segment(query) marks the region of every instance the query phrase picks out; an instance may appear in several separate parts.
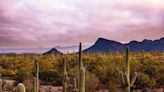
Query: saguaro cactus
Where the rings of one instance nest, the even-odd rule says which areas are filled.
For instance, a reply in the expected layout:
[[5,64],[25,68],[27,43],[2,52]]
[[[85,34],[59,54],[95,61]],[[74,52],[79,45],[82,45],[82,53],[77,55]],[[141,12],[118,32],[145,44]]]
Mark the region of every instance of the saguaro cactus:
[[118,67],[117,70],[117,74],[122,87],[123,88],[125,92],[130,92],[130,87],[133,86],[134,83],[136,79],[137,75],[136,71],[131,79],[130,81],[130,66],[129,53],[129,47],[127,47],[126,50],[126,59],[125,64],[126,62],[125,72],[120,71]]
[[77,83],[77,79],[75,78],[73,78],[73,92],[78,92]]
[[141,64],[143,64],[145,60],[145,54],[144,49],[141,53],[142,55],[141,60]]
[[85,92],[85,68],[83,66],[80,71],[80,75],[79,88],[79,92]]
[[35,92],[39,92],[39,64],[37,60],[35,63],[35,70],[36,68],[35,72],[35,76],[34,81],[35,85],[34,83],[35,87],[34,85],[35,89],[34,87],[35,91],[34,89]]
[[26,92],[26,89],[23,83],[19,83],[16,88],[16,92]]
[[1,77],[1,73],[0,75],[0,92],[3,92],[3,85],[2,87],[3,83]]
[[80,41],[79,48],[79,73],[81,68],[82,66],[83,68],[82,57],[82,43]]
[[36,77],[33,77],[33,92],[37,92],[36,88],[37,84],[36,81]]
[[63,92],[67,92],[67,89],[68,85],[67,84],[68,80],[68,76],[66,66],[66,61],[64,57],[63,60]]

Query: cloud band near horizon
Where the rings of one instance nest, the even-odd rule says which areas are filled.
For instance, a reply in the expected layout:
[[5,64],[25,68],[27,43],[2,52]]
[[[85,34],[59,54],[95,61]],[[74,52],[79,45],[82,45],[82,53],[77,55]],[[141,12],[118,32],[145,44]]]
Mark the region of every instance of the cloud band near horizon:
[[140,41],[144,39],[157,39],[164,36],[164,0],[135,0],[137,1],[131,0],[1,0],[0,5],[0,48],[7,47],[11,47],[12,48],[17,47],[21,47],[25,48],[32,47],[36,48],[37,47],[52,47],[60,45],[62,46],[69,45],[74,45],[80,43],[78,42],[82,42],[85,44],[90,44],[94,42],[97,38],[102,37],[109,39],[114,40],[121,42],[127,42],[131,40],[136,40]]

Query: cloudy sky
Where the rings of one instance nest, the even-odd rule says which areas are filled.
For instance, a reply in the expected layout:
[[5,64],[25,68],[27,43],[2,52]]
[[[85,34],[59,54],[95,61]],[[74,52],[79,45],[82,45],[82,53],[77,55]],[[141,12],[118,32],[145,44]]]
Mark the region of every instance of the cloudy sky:
[[145,38],[150,39],[159,39],[160,37],[164,37],[164,0],[0,0],[0,48],[47,48],[57,46],[66,46],[75,45],[82,41],[86,45],[94,43],[98,37],[103,37],[105,38],[122,42],[127,42],[131,40],[136,40],[140,41]]

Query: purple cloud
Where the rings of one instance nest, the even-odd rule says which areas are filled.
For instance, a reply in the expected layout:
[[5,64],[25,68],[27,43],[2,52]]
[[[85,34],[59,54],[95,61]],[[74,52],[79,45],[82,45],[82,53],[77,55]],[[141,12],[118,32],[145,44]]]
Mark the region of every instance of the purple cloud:
[[164,25],[163,27],[164,19],[164,9],[163,0],[136,0],[138,1],[124,0],[125,1],[119,0],[115,1],[111,0],[105,1],[107,0],[92,0],[88,1],[84,0],[79,1],[75,0],[31,0],[2,0],[0,3],[0,47],[34,47],[38,48],[39,47],[52,47],[60,45],[73,45],[77,44],[81,41],[85,44],[92,44],[99,37],[103,37],[114,40],[122,42],[127,42],[131,40],[142,40],[145,38],[152,39],[156,39],[164,36]]

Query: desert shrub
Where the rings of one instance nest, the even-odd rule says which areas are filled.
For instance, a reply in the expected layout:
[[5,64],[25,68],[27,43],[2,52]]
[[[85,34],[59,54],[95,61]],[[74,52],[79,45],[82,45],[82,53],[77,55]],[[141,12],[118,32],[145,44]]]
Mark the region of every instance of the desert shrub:
[[29,78],[33,78],[32,71],[33,70],[27,70],[26,68],[22,68],[20,69],[19,69],[16,75],[16,80],[20,82],[22,82],[27,79]]
[[138,73],[137,80],[136,78],[135,86],[139,89],[149,88],[153,88],[155,86],[156,82],[156,80],[154,79],[149,79],[151,78],[147,75],[143,73]]
[[[40,81],[41,83],[58,85],[62,85],[63,66],[62,64],[62,55],[21,55],[22,54],[15,56],[7,56],[0,57],[0,73],[1,73],[3,77],[16,77],[17,81],[22,82],[29,78],[32,78],[34,75],[34,71],[35,69],[33,61],[34,58],[37,57],[40,65]],[[115,73],[116,67],[120,67],[120,70],[124,71],[125,63],[125,53],[104,53],[84,54],[83,52],[83,56],[82,56],[86,70],[87,71],[86,78],[87,85],[92,85],[87,88],[87,90],[89,90],[102,89],[104,88],[112,90],[114,92],[115,88],[116,86],[116,88],[120,87],[119,84],[117,77]],[[153,53],[146,52],[144,53],[144,57],[143,59],[142,54],[137,52],[135,53],[132,52],[130,55],[131,55],[131,77],[135,71],[139,73],[133,89],[142,89],[145,87],[149,88],[158,87],[162,87],[164,84],[163,85],[164,75],[163,76],[164,69],[163,65],[164,63],[163,52],[151,52]],[[78,54],[74,53],[76,54],[69,54],[63,55],[64,57],[65,56],[68,63],[67,64],[68,75],[72,80],[75,76],[77,78],[79,74],[78,67]],[[94,82],[88,83],[87,81],[90,80]],[[92,86],[95,82],[96,86]],[[95,80],[96,82],[93,81]],[[91,91],[86,91],[89,92]]]
[[157,80],[157,86],[160,87],[162,85],[164,85],[164,73],[162,74],[161,74]]
[[15,71],[7,69],[1,68],[0,70],[0,74],[2,74],[2,76],[13,77],[16,75]]
[[57,86],[57,85],[61,85],[62,83],[62,77],[60,76],[59,75],[57,71],[53,69],[52,69],[48,71],[44,70],[46,71],[40,71],[40,78],[43,82],[44,81],[45,84],[49,84],[50,83]]
[[116,92],[117,86],[118,85],[116,81],[116,79],[111,79],[113,78],[109,79],[108,84],[108,88],[109,92]]
[[97,76],[92,73],[86,72],[86,92],[96,92],[96,89],[99,83],[99,81],[97,77],[95,77]]

